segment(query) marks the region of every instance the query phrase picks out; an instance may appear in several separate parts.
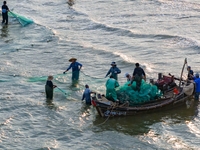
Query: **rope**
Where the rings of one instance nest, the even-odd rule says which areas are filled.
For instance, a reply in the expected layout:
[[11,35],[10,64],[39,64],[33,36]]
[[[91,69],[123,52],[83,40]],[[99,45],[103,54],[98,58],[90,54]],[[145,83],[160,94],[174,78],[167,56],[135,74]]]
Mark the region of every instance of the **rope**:
[[95,126],[99,126],[105,124],[108,120],[109,119],[114,108],[116,108],[116,103],[110,107],[112,108],[110,114],[103,123],[101,123]]
[[126,104],[130,104],[129,103],[127,100],[126,102],[119,106],[120,107],[122,107],[126,105]]
[[95,79],[105,79],[103,78],[93,77],[84,73],[85,72],[81,71],[85,76]]

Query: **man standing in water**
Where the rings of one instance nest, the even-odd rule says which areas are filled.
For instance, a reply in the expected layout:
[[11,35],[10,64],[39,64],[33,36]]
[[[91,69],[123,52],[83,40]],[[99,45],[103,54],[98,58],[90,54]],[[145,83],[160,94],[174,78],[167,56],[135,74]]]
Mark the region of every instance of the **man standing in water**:
[[195,100],[199,100],[200,90],[200,80],[199,75],[197,72],[194,78],[195,88]]
[[86,83],[85,88],[85,90],[82,97],[82,102],[85,98],[85,101],[86,105],[91,105],[91,98],[90,94],[93,93],[89,88],[89,87]]
[[7,5],[6,6],[6,1],[4,1],[2,7],[2,16],[3,20],[2,21],[2,25],[4,22],[7,26],[8,22],[8,13],[9,9]]
[[105,77],[107,77],[111,72],[111,74],[115,80],[118,80],[117,74],[120,74],[121,72],[121,71],[117,66],[115,62],[112,62],[111,65],[112,66],[108,72]]
[[139,91],[140,91],[140,87],[141,85],[142,79],[146,80],[146,75],[144,71],[140,66],[139,68],[139,63],[137,63],[135,64],[136,68],[134,70],[131,83],[130,82],[129,86],[134,82],[132,81],[136,81],[136,90]]
[[66,71],[63,72],[64,75],[68,70],[70,70],[72,67],[72,79],[73,81],[77,81],[79,78],[79,73],[82,67],[82,66],[83,65],[78,62],[75,61],[78,59],[74,58],[69,59],[69,62],[71,62],[70,66],[68,67]]
[[51,76],[48,76],[45,87],[45,91],[47,100],[52,100],[53,98],[53,89],[58,86],[54,85],[53,84],[52,79],[53,81],[53,76],[49,75]]

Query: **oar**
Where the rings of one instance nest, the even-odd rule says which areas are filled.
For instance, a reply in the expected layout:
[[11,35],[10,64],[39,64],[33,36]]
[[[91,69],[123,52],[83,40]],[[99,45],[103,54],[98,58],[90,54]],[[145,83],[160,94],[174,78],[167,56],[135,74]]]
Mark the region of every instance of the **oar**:
[[68,94],[61,89],[62,88],[57,87],[64,95],[65,93],[65,96]]

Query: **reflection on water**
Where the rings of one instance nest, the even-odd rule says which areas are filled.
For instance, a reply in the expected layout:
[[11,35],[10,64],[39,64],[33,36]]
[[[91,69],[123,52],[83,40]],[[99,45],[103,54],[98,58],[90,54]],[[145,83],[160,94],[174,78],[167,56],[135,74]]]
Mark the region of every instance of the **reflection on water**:
[[2,25],[1,32],[1,37],[3,37],[3,38],[8,36],[8,30],[9,32],[8,27],[8,25]]
[[90,105],[86,105],[84,102],[80,110],[80,115],[79,119],[80,123],[80,126],[84,126],[86,124],[90,124],[92,119],[93,121],[95,116],[96,115],[92,115],[96,113],[94,112],[97,111],[93,108],[94,107]]
[[139,114],[135,116],[131,116],[114,118],[109,118],[104,124],[100,125],[98,124],[100,124],[106,120],[106,118],[102,118],[98,115],[93,123],[94,129],[93,127],[94,132],[100,132],[109,130],[113,130],[118,132],[122,132],[126,134],[135,135],[142,135],[146,134],[151,130],[151,126],[155,124],[155,123],[159,123],[162,122],[166,124],[172,124],[181,123],[185,124],[187,122],[192,120],[197,116],[198,112],[197,105],[198,107],[198,102],[196,101],[191,101],[192,103],[188,109],[186,106],[182,106],[175,109],[166,111],[153,113],[147,114]]
[[79,81],[80,80],[72,80],[72,84],[71,87],[78,87]]
[[51,100],[47,99],[46,102],[46,106],[50,109],[56,109],[56,107],[54,103],[53,104],[53,100]]
[[87,105],[84,103],[81,108],[80,111],[82,117],[88,116],[92,115],[91,114],[90,110],[92,106],[91,105]]

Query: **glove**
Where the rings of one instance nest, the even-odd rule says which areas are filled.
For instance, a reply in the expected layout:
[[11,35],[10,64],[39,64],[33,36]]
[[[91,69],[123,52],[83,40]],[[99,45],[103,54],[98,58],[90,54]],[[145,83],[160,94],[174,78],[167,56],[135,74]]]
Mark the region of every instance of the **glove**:
[[63,72],[64,75],[66,72]]
[[113,72],[117,74],[117,71]]

